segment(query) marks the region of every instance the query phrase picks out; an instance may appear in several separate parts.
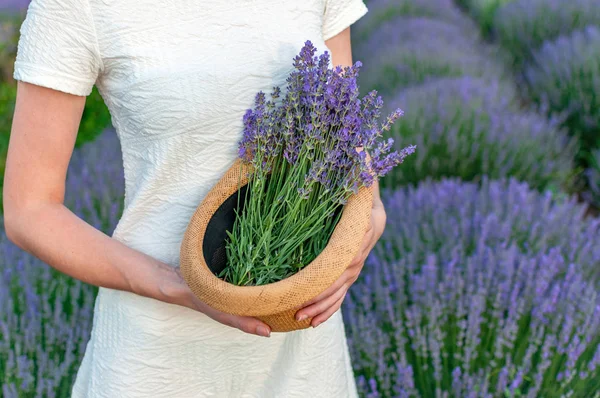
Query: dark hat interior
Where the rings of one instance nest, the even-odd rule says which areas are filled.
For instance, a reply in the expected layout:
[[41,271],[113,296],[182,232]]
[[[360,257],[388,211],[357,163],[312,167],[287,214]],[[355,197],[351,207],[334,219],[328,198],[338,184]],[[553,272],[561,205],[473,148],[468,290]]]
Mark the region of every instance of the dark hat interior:
[[[227,231],[232,231],[236,216],[236,208],[239,212],[243,211],[245,202],[250,195],[246,195],[247,185],[244,185],[241,189],[237,191],[224,201],[221,205],[215,212],[208,223],[205,234],[202,247],[205,261],[211,271],[216,275],[220,274],[225,268],[227,264],[226,247]],[[238,196],[241,195],[238,207]]]

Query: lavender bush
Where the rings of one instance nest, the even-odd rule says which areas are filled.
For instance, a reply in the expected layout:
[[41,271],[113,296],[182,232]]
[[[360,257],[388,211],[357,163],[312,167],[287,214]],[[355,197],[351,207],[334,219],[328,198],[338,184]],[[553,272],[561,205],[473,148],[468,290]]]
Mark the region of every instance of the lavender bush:
[[589,168],[585,171],[585,175],[588,189],[583,194],[584,199],[590,203],[594,204],[598,208],[600,209],[600,149],[596,149],[589,154]]
[[462,29],[464,34],[472,34],[477,35],[477,31],[476,27],[471,20],[462,13],[454,4],[452,0],[375,0],[368,3],[369,13],[364,17],[358,20],[352,28],[353,43],[357,43],[369,38],[372,33],[381,25],[388,21],[393,20],[399,17],[424,17],[444,21]]
[[407,159],[404,167],[395,169],[382,181],[386,186],[418,182],[427,177],[438,178],[455,176],[467,180],[475,180],[484,175],[494,178],[512,176],[527,182],[535,188],[569,189],[571,185],[576,142],[559,129],[557,121],[550,120],[533,112],[517,110],[513,88],[494,81],[466,77],[457,79],[443,79],[405,90],[395,99],[389,101],[390,105],[401,107],[406,113],[392,128],[390,135],[400,147],[412,141],[419,149],[414,156]]
[[544,41],[552,40],[561,35],[568,34],[573,31],[581,29],[590,24],[600,25],[600,9],[597,0],[514,0],[499,8],[495,14],[494,23],[494,35],[504,47],[512,52],[516,62],[520,64],[529,57],[531,51],[541,46]]
[[[29,397],[68,397],[88,340],[92,322],[92,312],[97,289],[58,272],[34,257],[24,252],[7,239],[3,227],[0,236],[0,250],[3,256],[0,265],[0,395],[6,398]],[[105,131],[94,144],[86,144],[74,152],[68,171],[65,204],[74,212],[92,225],[108,234],[112,232],[122,211],[124,187],[121,153],[117,137],[113,131]]]
[[571,132],[579,136],[583,149],[600,146],[600,69],[600,27],[590,25],[582,30],[575,31],[571,35],[559,37],[556,41],[546,43],[538,50],[533,53],[533,59],[523,75],[529,87],[528,94],[535,102],[547,104],[550,113],[564,116],[566,125]]
[[[551,248],[559,247],[562,255],[567,263],[581,264],[580,270],[588,279],[600,281],[600,247],[597,243],[600,238],[600,218],[586,218],[587,205],[578,202],[576,197],[536,191],[525,182],[520,182],[513,178],[494,180],[484,177],[481,183],[465,182],[455,178],[421,182],[419,187],[406,186],[396,192],[386,189],[382,192],[385,198],[391,198],[386,201],[389,218],[385,234],[380,243],[387,248],[391,244],[399,250],[396,254],[410,252],[421,253],[438,252],[444,261],[449,261],[453,253],[453,247],[458,244],[470,252],[481,241],[490,246],[515,244],[521,252],[531,256],[548,252]],[[427,257],[421,254],[418,261],[424,261]]]
[[386,23],[373,33],[367,41],[356,49],[357,58],[370,60],[365,66],[359,81],[362,88],[368,90],[374,89],[383,94],[392,94],[405,87],[417,85],[432,79],[442,77],[458,77],[467,75],[497,79],[504,77],[506,73],[494,55],[493,50],[485,46],[477,40],[477,35],[467,35],[455,26],[444,22],[425,18],[398,18]]
[[[404,45],[407,42],[421,39],[428,42],[433,42],[437,41],[444,45],[450,45],[458,40],[459,44],[464,48],[470,48],[477,47],[481,44],[475,28],[469,32],[465,32],[455,25],[447,22],[426,17],[396,17],[378,26],[368,38],[357,44],[355,50],[357,58],[363,57],[376,52],[384,52],[388,49]],[[386,45],[386,49],[379,49],[381,45]]]
[[600,238],[600,219],[583,219],[585,207],[577,204],[574,198],[558,199],[549,194],[540,194],[515,180],[490,182],[487,178],[480,186],[451,179],[383,193],[388,212],[388,227],[346,300],[343,309],[354,368],[361,395],[367,397],[595,397],[600,389],[600,296],[599,283],[600,247],[594,243]]
[[410,145],[398,152],[391,151],[393,140],[382,141],[382,135],[401,114],[399,108],[391,113],[383,123],[378,123],[383,102],[374,90],[361,99],[356,80],[361,63],[352,66],[329,68],[330,58],[328,51],[316,56],[317,49],[308,40],[294,60],[294,69],[287,79],[286,92],[280,100],[281,90],[277,86],[273,90],[269,101],[263,92],[257,93],[254,109],[248,109],[243,119],[244,125],[243,136],[239,147],[241,160],[252,166],[244,200],[244,209],[238,213],[227,243],[227,265],[219,276],[236,285],[261,285],[279,281],[292,275],[311,262],[325,247],[341,215],[340,210],[352,194],[357,194],[362,187],[369,187],[415,150]]

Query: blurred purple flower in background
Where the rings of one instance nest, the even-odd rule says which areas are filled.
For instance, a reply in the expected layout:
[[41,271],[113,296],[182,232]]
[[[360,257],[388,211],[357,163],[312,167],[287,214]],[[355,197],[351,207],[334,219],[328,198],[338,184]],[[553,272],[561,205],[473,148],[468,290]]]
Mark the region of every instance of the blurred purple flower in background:
[[398,18],[387,22],[374,31],[367,41],[356,47],[356,58],[368,60],[360,77],[359,82],[362,88],[368,90],[374,89],[383,94],[389,94],[409,86],[413,86],[439,77],[458,77],[467,75],[497,80],[507,75],[502,65],[491,57],[493,49],[489,48],[477,40],[477,34],[472,35],[466,34],[454,25],[442,21],[424,18]]
[[584,397],[600,388],[598,375],[600,355],[600,269],[600,248],[593,244],[600,239],[600,220],[583,221],[584,208],[572,199],[562,202],[530,190],[527,185],[514,180],[489,182],[486,178],[480,186],[455,180],[422,183],[418,188],[407,187],[384,195],[389,217],[388,228],[344,305],[344,311],[355,370],[362,395],[388,397],[437,397],[558,396],[562,394]]
[[552,40],[561,35],[569,34],[573,31],[581,29],[590,24],[600,25],[600,8],[597,0],[514,0],[506,3],[497,10],[493,22],[493,34],[500,44],[511,52],[518,64],[526,60],[533,50],[541,46],[544,41]]
[[7,12],[19,11],[23,10],[27,8],[30,2],[30,0],[2,0],[0,3],[0,12]]
[[414,156],[407,158],[405,167],[396,169],[383,181],[386,186],[418,182],[426,178],[460,177],[464,180],[478,180],[484,175],[492,178],[515,177],[538,189],[553,188],[568,188],[571,183],[575,142],[560,129],[558,123],[536,113],[518,109],[515,91],[513,86],[481,78],[464,77],[440,79],[402,91],[397,98],[388,101],[391,107],[400,107],[406,114],[394,124],[390,134],[400,148],[408,142],[416,144],[419,149]]
[[568,35],[559,37],[554,41],[545,42],[543,46],[533,52],[532,59],[528,64],[524,72],[524,77],[528,87],[527,95],[538,103],[547,105],[550,114],[564,115],[566,126],[581,138],[584,148],[600,147],[600,98],[598,94],[600,90],[600,26],[589,25],[584,29],[575,31]]
[[367,3],[369,10],[368,18],[361,18],[352,28],[353,43],[357,44],[363,40],[368,38],[379,26],[390,20],[400,17],[424,17],[447,22],[452,24],[463,30],[463,33],[478,36],[477,28],[473,21],[462,13],[452,0],[371,0]]

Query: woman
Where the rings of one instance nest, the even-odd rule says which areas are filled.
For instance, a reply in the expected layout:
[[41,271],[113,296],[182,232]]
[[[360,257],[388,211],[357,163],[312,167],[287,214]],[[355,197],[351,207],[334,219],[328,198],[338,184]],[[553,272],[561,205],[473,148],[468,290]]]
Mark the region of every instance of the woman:
[[[14,76],[19,83],[5,176],[4,200],[6,233],[13,242],[62,272],[100,288],[95,305],[92,333],[72,391],[74,397],[353,397],[357,395],[348,352],[340,306],[350,285],[356,280],[366,256],[384,230],[385,212],[377,193],[370,227],[358,256],[332,287],[305,305],[296,317],[313,316],[311,329],[270,335],[269,326],[256,319],[223,314],[196,299],[183,281],[178,268],[180,244],[188,222],[198,204],[236,158],[244,111],[252,106],[255,92],[283,85],[292,68],[292,60],[307,39],[312,41],[320,52],[329,48],[334,66],[352,64],[349,26],[368,11],[361,0],[201,0],[32,0],[21,28]],[[125,210],[111,238],[73,215],[63,204],[65,177],[85,101],[95,83],[105,100],[122,147],[126,183]]]

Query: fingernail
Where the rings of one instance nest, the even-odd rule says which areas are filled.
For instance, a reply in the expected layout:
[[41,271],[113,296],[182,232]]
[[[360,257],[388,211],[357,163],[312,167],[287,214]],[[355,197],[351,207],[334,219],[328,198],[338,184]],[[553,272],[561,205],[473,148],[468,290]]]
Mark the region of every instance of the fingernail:
[[266,337],[270,337],[270,333],[268,329],[263,326],[258,326],[257,329],[257,333],[262,336]]
[[297,321],[302,321],[308,318],[308,315],[304,314],[300,314],[302,315],[297,316]]
[[318,321],[313,324],[313,328],[315,328],[319,325],[320,325],[321,322]]

